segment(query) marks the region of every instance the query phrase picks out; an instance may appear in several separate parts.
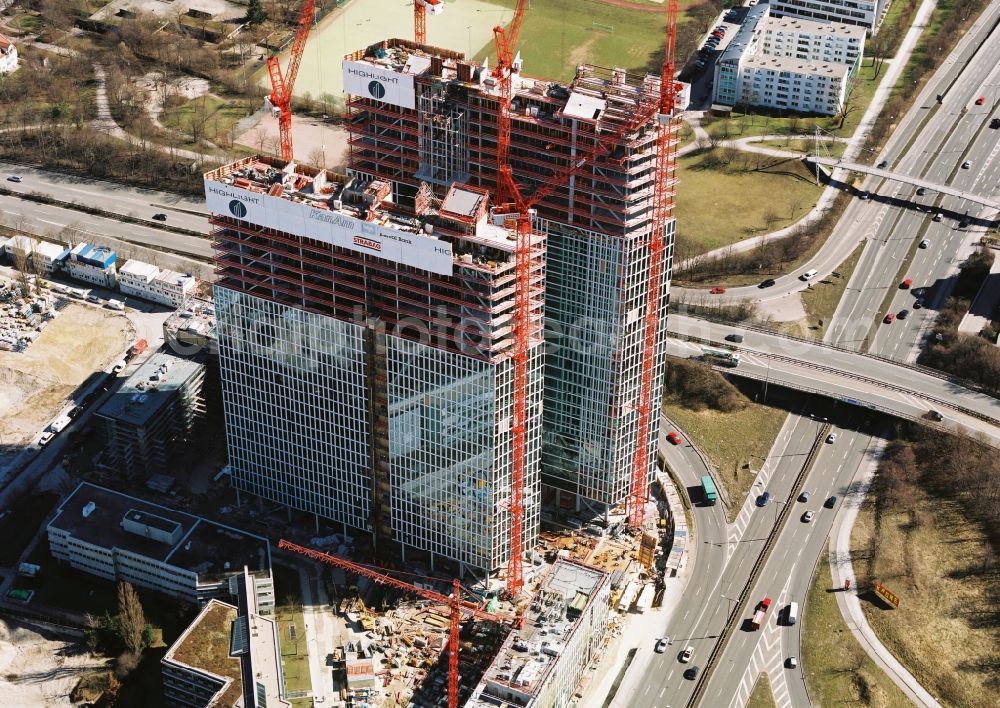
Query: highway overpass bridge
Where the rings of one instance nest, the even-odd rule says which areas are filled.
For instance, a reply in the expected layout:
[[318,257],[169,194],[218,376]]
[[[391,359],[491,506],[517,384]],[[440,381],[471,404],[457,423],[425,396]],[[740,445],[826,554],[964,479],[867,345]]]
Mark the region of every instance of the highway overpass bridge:
[[1000,201],[994,198],[965,191],[885,169],[880,169],[869,165],[814,155],[809,155],[806,159],[810,163],[862,173],[912,185],[974,202],[996,211],[1000,211]]
[[[667,322],[671,338],[667,353],[682,357],[699,357],[704,346],[729,346],[724,337],[738,332],[744,339],[738,346],[740,357],[737,367],[716,366],[719,370],[729,374],[837,399],[849,404],[936,426],[951,431],[982,438],[992,446],[1000,448],[1000,399],[975,390],[941,373],[819,343],[785,337],[760,330],[754,330],[672,314]],[[940,422],[927,419],[929,411],[937,411],[944,417]]]

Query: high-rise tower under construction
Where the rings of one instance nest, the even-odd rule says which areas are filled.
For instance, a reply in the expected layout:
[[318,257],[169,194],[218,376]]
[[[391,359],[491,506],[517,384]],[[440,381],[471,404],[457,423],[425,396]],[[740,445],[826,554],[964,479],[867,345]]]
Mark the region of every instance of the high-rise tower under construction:
[[[246,159],[206,174],[206,192],[215,230],[219,340],[230,461],[236,488],[375,534],[375,538],[489,572],[509,559],[515,281],[513,217],[489,202],[497,180],[498,85],[488,68],[451,51],[390,39],[346,57],[343,65],[350,137],[349,169],[342,175],[262,158]],[[661,391],[673,222],[667,222],[665,264],[656,287],[649,287],[652,198],[656,161],[655,121],[636,122],[659,98],[660,78],[582,65],[569,85],[525,78],[514,65],[510,161],[515,180],[527,191],[563,177],[566,181],[537,203],[532,219],[524,508],[524,546],[530,548],[536,536],[543,483],[573,498],[609,506],[626,500],[638,441],[644,317],[653,297],[662,313],[655,339],[653,391]],[[659,419],[647,416],[651,434]]]

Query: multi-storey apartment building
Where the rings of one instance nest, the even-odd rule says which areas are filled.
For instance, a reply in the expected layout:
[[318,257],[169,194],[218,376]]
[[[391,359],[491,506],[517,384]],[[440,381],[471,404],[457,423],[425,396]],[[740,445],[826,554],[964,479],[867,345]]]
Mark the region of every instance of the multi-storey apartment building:
[[834,115],[841,109],[850,87],[850,81],[863,60],[864,29],[853,26],[770,16],[771,6],[767,3],[760,3],[750,9],[740,29],[715,65],[714,100],[719,105],[735,106],[739,104],[791,110],[806,113]]
[[840,23],[862,27],[869,34],[873,34],[877,31],[888,4],[885,0],[771,0],[772,11],[775,16],[787,16],[833,23]]
[[[512,458],[514,241],[508,207],[489,202],[496,179],[498,85],[487,68],[446,50],[391,39],[357,52],[344,61],[345,90],[349,93],[350,161],[346,176],[258,158],[229,165],[205,176],[217,254],[216,309],[230,460],[236,487],[374,534],[376,538],[457,562],[464,568],[494,570],[509,559],[509,505]],[[556,178],[566,183],[537,204],[532,216],[531,305],[525,498],[525,545],[534,543],[540,504],[540,469],[548,484],[607,506],[625,499],[637,437],[643,315],[652,296],[665,310],[670,267],[651,291],[648,278],[655,137],[651,116],[659,94],[659,79],[582,66],[571,86],[514,76],[511,160],[515,179],[527,192]],[[655,362],[662,362],[666,318],[657,338]],[[662,364],[656,364],[654,390],[662,388]],[[543,407],[543,323],[547,328]],[[590,159],[571,176],[565,175],[582,157]]]

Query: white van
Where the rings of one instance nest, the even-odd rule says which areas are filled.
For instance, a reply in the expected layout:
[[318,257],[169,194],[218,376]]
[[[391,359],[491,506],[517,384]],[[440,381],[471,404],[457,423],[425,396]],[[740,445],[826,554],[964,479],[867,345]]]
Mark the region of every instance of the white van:
[[800,280],[807,281],[811,279],[817,275],[818,271],[817,269],[811,269],[804,273],[800,276]]
[[798,609],[798,602],[792,602],[788,605],[787,612],[787,625],[795,625],[797,621]]

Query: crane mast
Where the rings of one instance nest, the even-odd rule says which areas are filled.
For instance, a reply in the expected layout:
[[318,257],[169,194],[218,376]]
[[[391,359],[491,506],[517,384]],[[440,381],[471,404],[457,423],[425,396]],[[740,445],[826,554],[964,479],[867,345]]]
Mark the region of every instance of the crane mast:
[[291,104],[292,94],[308,35],[315,18],[316,0],[304,0],[298,17],[296,34],[292,46],[287,71],[282,72],[279,57],[274,54],[267,59],[267,68],[272,90],[268,98],[269,102],[278,112],[281,159],[287,162],[293,161],[293,152],[291,131],[292,119]]
[[673,213],[675,198],[678,141],[677,136],[678,127],[674,115],[676,92],[674,75],[678,4],[677,0],[668,0],[665,52],[660,79],[660,98],[657,117],[656,160],[653,195],[653,217],[649,240],[650,264],[647,285],[649,296],[644,317],[642,361],[641,366],[637,440],[627,505],[628,525],[636,530],[643,526],[649,482],[651,427],[658,397],[653,389],[657,350],[657,337],[661,321],[661,304],[659,295],[667,247],[666,230]]

